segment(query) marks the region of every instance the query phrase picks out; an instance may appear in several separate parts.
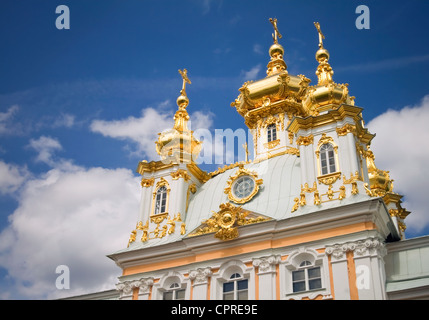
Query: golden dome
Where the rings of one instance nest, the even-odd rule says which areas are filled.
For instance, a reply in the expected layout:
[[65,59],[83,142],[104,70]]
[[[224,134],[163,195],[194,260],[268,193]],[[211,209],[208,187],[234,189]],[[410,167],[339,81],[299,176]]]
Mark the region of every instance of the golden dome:
[[180,109],[181,108],[185,108],[187,107],[189,103],[189,99],[186,95],[185,93],[185,95],[181,94],[177,99],[176,102]]
[[279,56],[280,54],[280,59],[284,54],[284,50],[283,46],[278,43],[274,43],[269,49],[269,53],[270,57]]
[[315,56],[317,61],[320,63],[320,62],[324,60],[328,61],[330,57],[328,50],[322,47],[317,51]]

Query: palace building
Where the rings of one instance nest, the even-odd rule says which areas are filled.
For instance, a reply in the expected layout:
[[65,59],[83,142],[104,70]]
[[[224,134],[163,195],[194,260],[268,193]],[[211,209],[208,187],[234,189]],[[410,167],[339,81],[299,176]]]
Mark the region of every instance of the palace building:
[[160,157],[159,161],[141,161],[136,170],[141,176],[141,203],[135,227],[123,249],[108,256],[123,270],[115,289],[104,297],[132,300],[345,300],[429,299],[429,237],[404,239],[405,221],[410,212],[402,207],[401,196],[394,192],[389,172],[376,168],[376,157],[369,147],[375,135],[365,128],[361,107],[355,105],[355,97],[350,95],[348,85],[336,83],[319,23],[315,23],[320,42],[315,49],[317,83],[312,85],[306,76],[288,74],[276,19],[270,19],[274,32],[266,74],[263,79],[245,82],[239,90],[239,95],[231,104],[231,112],[238,112],[253,135],[253,159],[231,164],[209,173],[200,169],[196,162],[202,147],[189,128],[187,84],[191,84],[186,69],[180,71],[184,83],[177,101],[178,109],[174,116],[174,127],[161,133],[154,146]]

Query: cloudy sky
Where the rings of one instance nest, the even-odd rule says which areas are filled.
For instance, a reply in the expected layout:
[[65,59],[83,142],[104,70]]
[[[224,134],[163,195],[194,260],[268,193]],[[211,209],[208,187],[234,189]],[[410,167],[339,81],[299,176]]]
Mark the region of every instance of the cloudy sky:
[[[49,299],[113,288],[120,271],[106,255],[126,246],[130,232],[135,226],[139,200],[139,178],[135,171],[139,160],[156,160],[155,143],[158,132],[171,127],[181,83],[177,69],[187,68],[192,84],[187,87],[192,129],[245,129],[242,119],[230,105],[243,81],[265,77],[272,30],[268,18],[277,17],[289,73],[304,74],[315,82],[317,35],[313,22],[318,20],[326,37],[324,44],[330,52],[335,82],[349,84],[350,93],[356,97],[356,104],[364,108],[364,119],[371,132],[377,134],[372,144],[378,168],[389,171],[395,182],[395,191],[404,195],[404,204],[412,213],[407,219],[407,238],[429,234],[429,213],[426,208],[429,153],[429,46],[425,21],[429,11],[429,3],[425,1],[366,1],[370,14],[370,30],[356,29],[358,1],[255,1],[234,0],[230,1],[190,0],[175,1],[51,0],[23,1],[2,0],[0,4],[0,188],[0,299]],[[57,265],[67,265],[70,269],[70,290],[58,290],[55,286]],[[67,5],[70,10],[70,29],[56,29],[57,5]],[[209,172],[224,163],[201,165]],[[232,160],[243,160],[237,154]]]

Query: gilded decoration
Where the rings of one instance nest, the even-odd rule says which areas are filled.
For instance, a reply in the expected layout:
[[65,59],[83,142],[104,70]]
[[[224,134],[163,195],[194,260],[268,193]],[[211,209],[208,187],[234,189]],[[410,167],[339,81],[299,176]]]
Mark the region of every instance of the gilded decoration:
[[142,178],[141,182],[141,186],[144,187],[151,187],[154,183],[155,179],[153,178],[147,178],[149,179]]
[[[181,223],[181,233],[183,236],[185,229],[185,225],[182,220],[179,212],[173,217],[165,213],[166,214],[155,215],[157,216],[151,216],[149,220],[147,220],[145,224],[141,221],[137,224],[136,230],[141,230],[142,234],[141,241],[145,242],[149,240],[158,238],[162,238],[175,232],[177,223]],[[156,225],[155,226],[152,231],[149,232],[150,226]],[[161,224],[164,222],[163,226]]]
[[223,241],[236,239],[239,235],[237,227],[240,226],[257,223],[269,220],[271,218],[266,218],[261,216],[253,217],[249,217],[250,213],[241,209],[241,207],[237,207],[230,203],[224,203],[219,206],[219,212],[213,212],[213,215],[209,219],[202,221],[202,226],[188,236],[193,236],[202,235],[210,233],[215,233],[215,237]]
[[341,172],[337,172],[333,173],[317,177],[319,184],[322,183],[326,185],[331,185],[337,181],[341,176]]
[[274,140],[264,144],[264,147],[269,149],[273,149],[274,148],[280,144],[280,139],[275,139],[277,140]]
[[186,181],[187,181],[191,178],[187,171],[186,171],[182,169],[179,169],[175,171],[170,173],[171,177],[172,175],[173,180],[179,180],[177,179],[182,178]]
[[296,142],[298,146],[301,145],[307,146],[311,144],[313,144],[314,138],[313,134],[308,136],[299,136],[296,141]]
[[336,133],[337,131],[338,136],[343,136],[349,134],[347,133],[351,133],[355,135],[356,135],[357,130],[355,125],[353,125],[348,123],[343,126],[344,127],[338,128],[336,128]]
[[[230,176],[227,182],[226,188],[224,189],[224,193],[228,195],[228,199],[236,203],[241,204],[245,203],[249,201],[257,194],[259,190],[259,186],[263,183],[263,179],[258,179],[258,174],[255,172],[244,168],[243,165],[240,165],[239,169],[234,175]],[[253,180],[253,188],[248,195],[240,198],[236,195],[234,191],[234,187],[240,177],[244,177],[242,176],[246,176]]]

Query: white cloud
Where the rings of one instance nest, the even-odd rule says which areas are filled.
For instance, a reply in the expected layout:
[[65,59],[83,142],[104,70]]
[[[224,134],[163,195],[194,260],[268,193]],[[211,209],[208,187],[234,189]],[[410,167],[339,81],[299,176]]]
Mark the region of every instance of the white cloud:
[[376,164],[379,169],[390,171],[391,178],[394,179],[394,191],[403,195],[404,205],[411,213],[405,220],[408,232],[418,233],[429,227],[429,214],[426,201],[427,195],[427,181],[429,181],[429,172],[427,168],[429,161],[429,150],[428,146],[429,136],[429,94],[417,106],[407,106],[400,110],[389,110],[369,122],[367,126],[371,132],[376,133],[376,136],[371,144],[375,157]]
[[55,119],[52,125],[53,128],[63,127],[70,128],[75,124],[75,116],[70,114],[64,113]]
[[55,164],[52,159],[54,152],[62,149],[62,147],[58,140],[50,137],[42,136],[38,139],[30,139],[29,147],[35,150],[38,154],[35,161],[42,162],[54,166]]
[[261,65],[259,64],[255,66],[248,71],[243,71],[242,74],[242,78],[246,81],[252,80],[256,80],[260,71],[261,71]]
[[[112,170],[101,168],[76,168],[72,171],[55,168],[38,177],[27,181],[19,194],[19,205],[9,218],[10,224],[0,234],[0,266],[8,270],[8,278],[14,280],[13,288],[3,288],[0,298],[11,298],[49,299],[98,291],[113,288],[121,271],[106,255],[125,247],[128,240],[127,236],[134,227],[138,211],[139,197],[139,179],[134,176],[131,170],[121,169]],[[70,290],[58,290],[55,285],[55,281],[58,276],[54,271],[58,265],[67,265],[70,269]]]
[[19,125],[13,124],[12,121],[13,118],[19,110],[19,107],[16,105],[12,105],[14,106],[9,107],[7,111],[5,112],[0,112],[0,134],[12,134],[19,133],[21,129]]
[[260,44],[254,44],[253,48],[253,52],[260,55],[264,54],[264,53]]
[[20,167],[16,165],[12,164],[8,164],[0,160],[0,194],[12,194],[18,190],[18,189],[25,181],[30,175],[30,174],[26,167]]
[[[172,128],[174,123],[173,118],[174,112],[159,112],[153,108],[147,108],[142,110],[140,117],[131,116],[125,119],[108,121],[104,120],[95,120],[91,123],[90,128],[93,132],[99,133],[105,136],[122,140],[131,140],[138,148],[134,151],[140,156],[144,155],[155,160],[158,156],[155,147],[155,142],[158,138],[158,133]],[[190,119],[188,125],[189,129],[194,130],[201,128],[210,128],[213,122],[212,119],[213,116],[211,112],[205,113],[197,111],[190,115]],[[164,109],[170,104],[165,102],[157,109]]]

